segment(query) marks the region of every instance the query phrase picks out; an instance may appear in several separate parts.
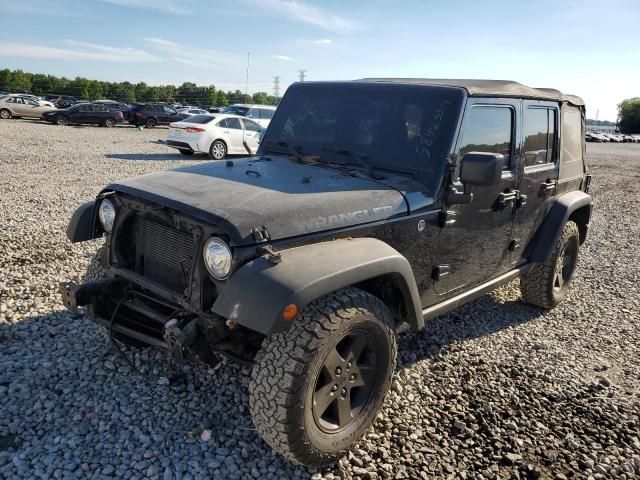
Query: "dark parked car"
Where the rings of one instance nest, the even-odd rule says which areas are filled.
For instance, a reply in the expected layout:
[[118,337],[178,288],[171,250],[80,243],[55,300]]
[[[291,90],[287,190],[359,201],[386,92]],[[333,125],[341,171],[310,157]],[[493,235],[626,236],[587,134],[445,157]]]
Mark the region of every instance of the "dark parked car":
[[592,204],[585,158],[585,106],[580,98],[547,89],[533,89],[514,82],[467,80],[371,79],[351,82],[304,82],[289,87],[254,157],[189,166],[111,183],[73,215],[67,233],[72,242],[104,237],[104,244],[89,266],[85,285],[64,284],[61,293],[68,308],[84,305],[88,317],[106,329],[112,341],[141,342],[167,349],[169,365],[180,365],[186,351],[210,363],[213,350],[253,364],[249,390],[249,408],[256,429],[273,448],[291,460],[308,465],[330,465],[366,432],[376,417],[396,370],[397,347],[396,330],[404,323],[419,331],[431,319],[518,277],[523,302],[550,310],[566,297],[589,224]]
[[43,100],[49,101],[53,103],[57,108],[64,109],[75,104],[80,100],[75,97],[71,96],[54,94],[42,95]]
[[106,106],[112,110],[124,112],[128,112],[130,105],[125,103],[112,100],[108,100],[94,100],[92,103]]
[[112,109],[105,105],[88,103],[78,103],[66,109],[53,110],[42,115],[43,120],[60,125],[75,124],[95,124],[107,127],[111,127],[124,122],[124,116],[121,111]]
[[179,121],[187,118],[190,114],[179,113],[176,109],[169,105],[164,103],[136,103],[127,111],[127,120],[132,124],[138,126],[143,125],[148,128],[152,128],[158,125],[167,125],[172,122]]

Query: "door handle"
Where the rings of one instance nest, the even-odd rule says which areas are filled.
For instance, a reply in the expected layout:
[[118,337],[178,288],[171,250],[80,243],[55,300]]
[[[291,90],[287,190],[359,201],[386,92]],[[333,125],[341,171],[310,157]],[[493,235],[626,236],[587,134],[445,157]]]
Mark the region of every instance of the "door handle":
[[542,183],[541,184],[541,189],[546,193],[551,191],[556,188],[557,185],[557,181],[553,180],[548,180]]
[[513,191],[504,192],[500,193],[498,197],[498,203],[500,207],[504,207],[506,206],[513,201],[517,200],[519,194],[518,190],[511,190]]

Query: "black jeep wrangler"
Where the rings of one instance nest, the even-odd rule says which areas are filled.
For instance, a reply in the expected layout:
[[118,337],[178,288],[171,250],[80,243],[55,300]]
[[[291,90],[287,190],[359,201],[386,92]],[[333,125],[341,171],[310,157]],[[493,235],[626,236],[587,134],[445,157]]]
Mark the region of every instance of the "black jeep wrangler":
[[520,276],[523,301],[545,308],[552,308],[565,297],[589,223],[592,205],[585,159],[585,111],[582,99],[550,89],[534,89],[506,81],[390,79],[368,79],[356,81],[293,84],[284,96],[255,157],[223,162],[212,162],[146,175],[108,185],[95,199],[76,210],[67,232],[72,243],[105,237],[105,244],[91,264],[84,285],[63,284],[63,297],[68,308],[84,306],[88,317],[106,328],[116,342],[139,342],[167,349],[172,366],[189,353],[211,363],[215,351],[253,364],[249,406],[256,429],[273,448],[290,459],[308,465],[330,464],[366,431],[377,414],[394,374],[397,354],[396,331],[403,322],[419,330],[427,321]]

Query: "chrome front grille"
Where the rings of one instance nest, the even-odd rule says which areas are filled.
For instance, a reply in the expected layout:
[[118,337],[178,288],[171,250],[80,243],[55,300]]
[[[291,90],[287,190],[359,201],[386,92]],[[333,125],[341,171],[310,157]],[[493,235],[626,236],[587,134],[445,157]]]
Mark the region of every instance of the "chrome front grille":
[[188,285],[195,254],[196,242],[192,235],[175,229],[171,227],[145,218],[142,223],[142,236],[141,255],[142,275],[146,278],[177,292],[183,292]]

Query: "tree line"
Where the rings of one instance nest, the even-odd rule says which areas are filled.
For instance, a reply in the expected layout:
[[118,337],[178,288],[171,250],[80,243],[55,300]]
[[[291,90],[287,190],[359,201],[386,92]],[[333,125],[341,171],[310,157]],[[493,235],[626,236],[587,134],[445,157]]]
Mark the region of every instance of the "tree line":
[[127,103],[144,102],[162,102],[187,104],[207,106],[224,106],[236,103],[253,103],[271,105],[277,105],[278,99],[265,92],[258,92],[251,95],[246,95],[239,90],[229,91],[218,90],[213,84],[206,86],[200,86],[190,82],[184,82],[181,86],[169,85],[150,86],[143,82],[136,83],[126,82],[108,82],[78,77],[71,79],[38,73],[34,74],[17,70],[1,69],[0,74],[0,91],[15,93],[28,93],[36,95],[55,94],[72,96],[85,100],[111,99]]
[[640,133],[640,97],[623,100],[618,106],[618,128],[623,133]]

